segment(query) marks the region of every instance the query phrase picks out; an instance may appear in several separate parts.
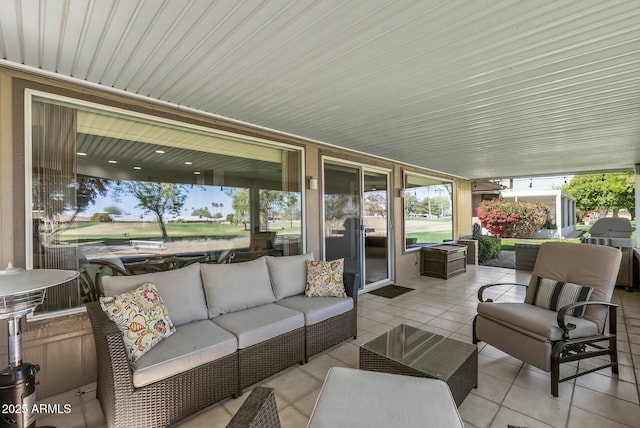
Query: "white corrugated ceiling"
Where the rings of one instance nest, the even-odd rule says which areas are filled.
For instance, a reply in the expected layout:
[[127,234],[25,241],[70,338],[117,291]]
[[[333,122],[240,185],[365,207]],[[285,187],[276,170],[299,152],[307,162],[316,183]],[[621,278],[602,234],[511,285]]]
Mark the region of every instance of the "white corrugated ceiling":
[[640,3],[636,1],[506,1],[270,0],[266,1],[204,0],[45,0],[0,0],[0,64],[32,67],[328,143],[469,178],[515,177],[629,169],[640,162]]

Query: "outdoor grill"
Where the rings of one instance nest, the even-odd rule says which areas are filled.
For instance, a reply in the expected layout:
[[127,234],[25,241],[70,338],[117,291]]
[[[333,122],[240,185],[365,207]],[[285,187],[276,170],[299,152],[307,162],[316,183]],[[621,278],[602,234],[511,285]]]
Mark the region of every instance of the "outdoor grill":
[[627,287],[627,291],[632,291],[633,282],[633,265],[632,261],[633,253],[633,242],[631,237],[633,230],[630,220],[619,217],[605,217],[597,220],[589,230],[589,237],[583,238],[582,242],[587,243],[616,247],[621,249],[623,253],[621,264],[616,284]]

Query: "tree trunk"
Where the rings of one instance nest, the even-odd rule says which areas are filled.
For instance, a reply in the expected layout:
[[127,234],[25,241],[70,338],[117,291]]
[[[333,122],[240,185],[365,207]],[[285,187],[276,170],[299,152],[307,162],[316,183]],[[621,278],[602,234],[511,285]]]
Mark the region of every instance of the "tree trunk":
[[163,240],[167,240],[168,238],[168,232],[167,234],[166,226],[161,216],[158,216],[158,220],[161,231],[162,238]]

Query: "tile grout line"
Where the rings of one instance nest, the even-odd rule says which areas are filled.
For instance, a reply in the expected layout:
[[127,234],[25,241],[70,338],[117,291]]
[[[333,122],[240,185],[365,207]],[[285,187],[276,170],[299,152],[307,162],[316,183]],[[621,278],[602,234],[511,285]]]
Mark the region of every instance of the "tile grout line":
[[636,368],[636,364],[631,351],[631,342],[629,334],[629,328],[628,330],[629,325],[627,322],[627,317],[626,312],[624,306],[624,299],[620,298],[620,306],[622,310],[622,314],[623,322],[625,326],[625,334],[629,348],[629,353],[631,356],[631,361],[633,374],[635,382],[637,397],[640,403],[640,388],[638,384],[638,372]]

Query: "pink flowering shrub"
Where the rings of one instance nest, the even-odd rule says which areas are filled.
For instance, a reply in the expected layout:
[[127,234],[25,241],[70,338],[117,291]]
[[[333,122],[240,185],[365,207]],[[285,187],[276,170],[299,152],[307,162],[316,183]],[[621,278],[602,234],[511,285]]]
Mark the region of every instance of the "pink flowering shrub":
[[485,200],[477,207],[477,215],[482,225],[493,235],[499,238],[507,237],[520,238],[524,238],[531,237],[543,227],[547,220],[549,212],[549,208],[545,205],[539,202],[533,201],[522,201],[520,202],[508,201],[499,198],[492,200]]

